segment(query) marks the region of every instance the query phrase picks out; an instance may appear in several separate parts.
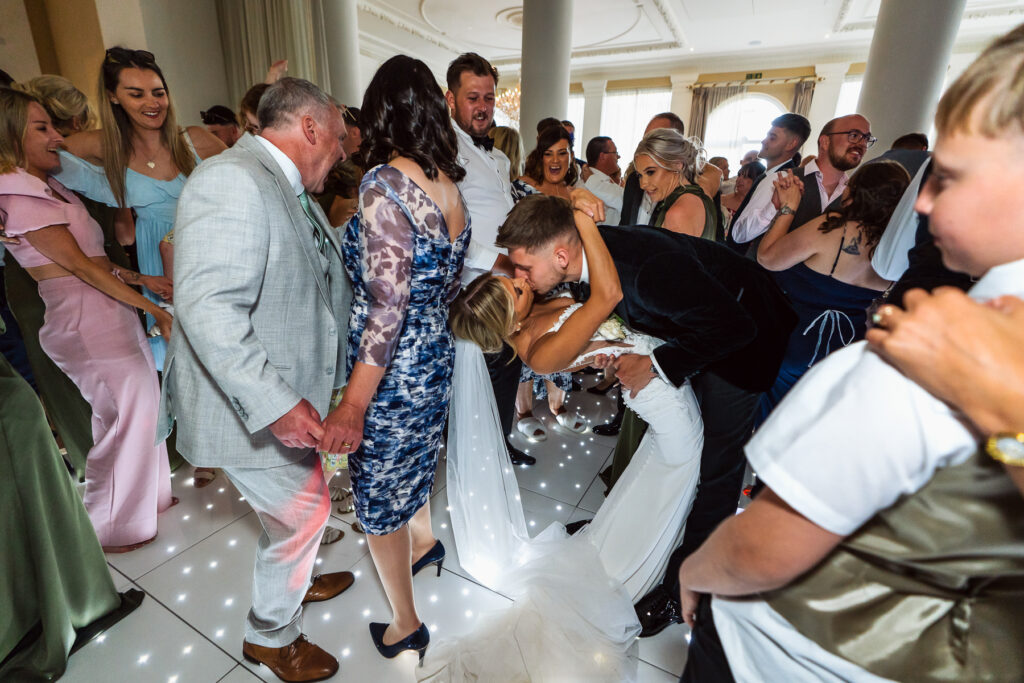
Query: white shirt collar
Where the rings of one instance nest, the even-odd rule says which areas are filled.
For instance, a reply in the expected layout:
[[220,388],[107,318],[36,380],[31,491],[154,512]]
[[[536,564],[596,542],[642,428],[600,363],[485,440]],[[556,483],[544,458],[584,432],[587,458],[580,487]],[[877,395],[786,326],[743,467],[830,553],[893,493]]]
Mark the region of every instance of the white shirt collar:
[[1020,296],[1024,293],[1024,259],[1021,259],[993,267],[975,284],[970,288],[969,293],[972,298],[983,301],[1003,295],[1012,294]]
[[581,248],[581,269],[580,282],[583,283],[589,284],[589,268],[588,261],[586,256],[586,252]]
[[600,180],[611,182],[614,182],[609,175],[604,173],[598,169],[591,167],[590,166],[590,170],[593,176],[597,177]]
[[451,122],[456,135],[461,137],[465,145],[469,148],[475,150],[482,155],[487,156],[491,153],[482,147],[478,147],[469,133],[462,129],[453,118]]
[[300,171],[292,160],[282,151],[275,145],[264,137],[258,135],[254,138],[262,144],[277,163],[286,177],[296,196],[301,195],[305,190],[303,185]]

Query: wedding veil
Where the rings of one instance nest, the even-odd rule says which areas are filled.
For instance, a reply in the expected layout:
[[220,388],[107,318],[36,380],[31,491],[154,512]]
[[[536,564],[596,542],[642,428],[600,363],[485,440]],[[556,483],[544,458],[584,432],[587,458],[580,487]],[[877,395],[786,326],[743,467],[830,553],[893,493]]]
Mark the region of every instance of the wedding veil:
[[513,606],[483,617],[474,632],[434,643],[418,676],[421,681],[631,681],[636,679],[638,624],[631,599],[621,584],[607,576],[595,546],[584,536],[569,536],[561,524],[554,523],[531,540],[527,528],[514,469],[508,456],[486,364],[480,348],[469,341],[457,340],[447,448],[447,489],[452,525],[461,566],[483,585],[514,600]]

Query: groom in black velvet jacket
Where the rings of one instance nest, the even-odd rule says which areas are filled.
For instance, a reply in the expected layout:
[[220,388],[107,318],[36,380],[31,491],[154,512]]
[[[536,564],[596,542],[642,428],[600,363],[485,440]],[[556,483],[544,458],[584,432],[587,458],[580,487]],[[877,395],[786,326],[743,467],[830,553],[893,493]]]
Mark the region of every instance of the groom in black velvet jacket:
[[[751,433],[757,399],[775,380],[796,317],[787,300],[766,271],[722,245],[658,228],[599,226],[599,230],[611,254],[621,281],[623,298],[615,311],[630,328],[666,341],[649,356],[623,355],[616,362],[616,373],[625,391],[637,392],[658,374],[675,387],[690,379],[701,405],[705,441],[701,463],[701,481],[681,547],[671,557],[664,582],[636,605],[645,635],[652,635],[678,619],[678,569],[684,558],[699,546],[722,520],[735,512],[745,468],[743,446]],[[507,248],[517,276],[525,278],[538,293],[546,293],[562,282],[581,283],[584,289],[589,280],[589,269],[568,201],[536,194],[520,201],[498,231],[497,245]]]

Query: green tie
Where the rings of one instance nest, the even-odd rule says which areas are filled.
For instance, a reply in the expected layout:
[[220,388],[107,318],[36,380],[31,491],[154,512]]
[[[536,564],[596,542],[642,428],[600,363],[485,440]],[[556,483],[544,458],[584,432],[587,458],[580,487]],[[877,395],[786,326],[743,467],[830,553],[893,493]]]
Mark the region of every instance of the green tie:
[[317,251],[323,256],[327,257],[327,243],[326,236],[323,229],[314,217],[310,208],[308,193],[303,191],[298,197],[307,218],[312,226],[314,241]]

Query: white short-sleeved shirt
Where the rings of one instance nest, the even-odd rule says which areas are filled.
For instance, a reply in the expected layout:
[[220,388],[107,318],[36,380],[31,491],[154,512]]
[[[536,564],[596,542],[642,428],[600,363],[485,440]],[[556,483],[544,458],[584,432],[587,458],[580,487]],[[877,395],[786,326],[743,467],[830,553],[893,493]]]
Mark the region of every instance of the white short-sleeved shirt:
[[511,191],[510,160],[497,148],[488,151],[475,145],[470,135],[453,123],[459,147],[458,160],[467,173],[458,186],[470,212],[472,233],[465,262],[463,281],[467,282],[482,273],[490,270],[498,256],[506,251],[495,246],[498,229],[514,205]]
[[[827,356],[801,379],[745,448],[748,459],[758,474],[779,497],[813,523],[833,533],[847,537],[902,496],[918,492],[939,468],[963,463],[977,450],[977,443],[963,416],[916,385],[860,342]],[[885,681],[829,652],[798,632],[763,600],[755,598],[732,599],[715,596],[712,602],[715,623],[734,676],[739,683],[765,680],[766,672],[781,681]],[[1007,294],[1024,297],[1024,259],[993,268],[969,291],[972,298],[984,300]]]

